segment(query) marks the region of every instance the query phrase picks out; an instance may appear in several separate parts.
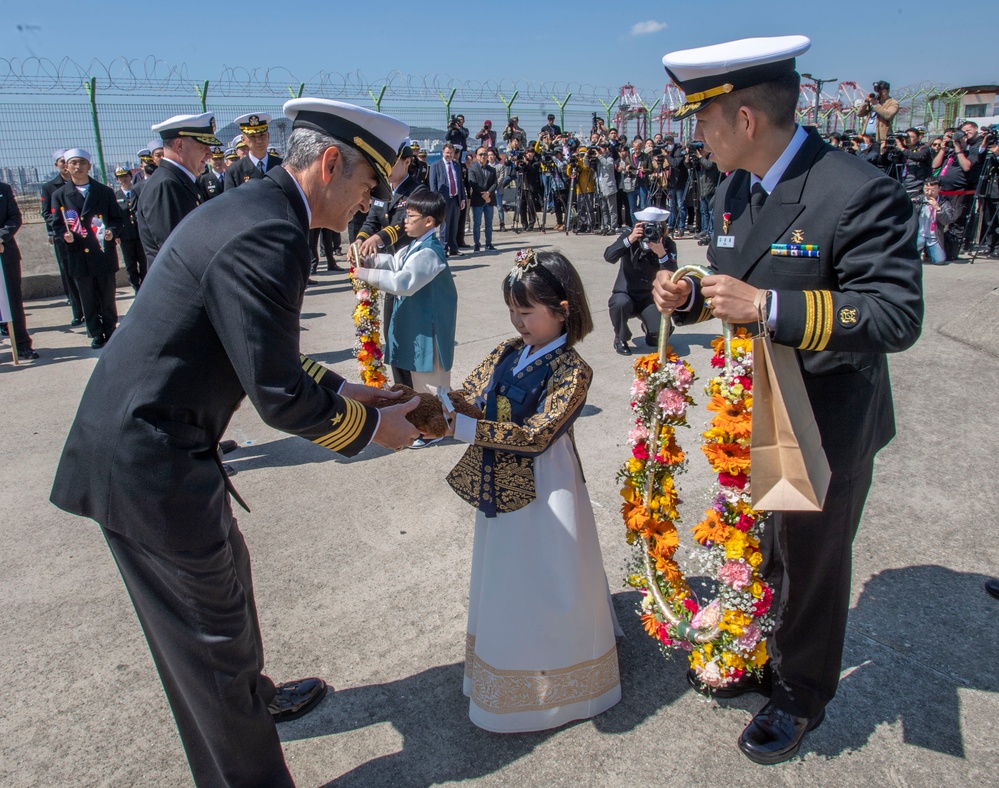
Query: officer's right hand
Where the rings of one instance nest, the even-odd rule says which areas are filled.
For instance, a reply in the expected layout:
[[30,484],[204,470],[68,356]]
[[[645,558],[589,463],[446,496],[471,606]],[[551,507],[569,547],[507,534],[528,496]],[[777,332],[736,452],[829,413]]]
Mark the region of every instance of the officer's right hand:
[[689,300],[691,289],[690,281],[686,277],[677,282],[672,282],[672,272],[667,270],[660,270],[657,274],[653,284],[653,299],[659,311],[664,314],[670,314]]
[[[380,251],[377,236],[371,236],[363,241],[359,246],[359,250],[362,258],[366,258],[376,254]],[[361,261],[353,261],[355,265],[359,265]]]
[[72,233],[70,232],[66,232],[63,236],[64,241],[68,244],[73,242],[74,238]]
[[417,428],[406,419],[406,415],[417,407],[420,403],[420,397],[414,397],[407,402],[381,409],[379,424],[372,439],[375,443],[394,451],[401,449],[413,443],[421,434]]
[[634,244],[640,240],[644,235],[644,223],[637,221],[628,238],[630,244]]

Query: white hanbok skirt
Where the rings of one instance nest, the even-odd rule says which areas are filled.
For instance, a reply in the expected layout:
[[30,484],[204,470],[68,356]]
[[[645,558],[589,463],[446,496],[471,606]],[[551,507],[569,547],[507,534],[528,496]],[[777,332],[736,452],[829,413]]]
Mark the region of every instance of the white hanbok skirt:
[[619,702],[621,694],[615,636],[621,634],[613,609],[601,555],[592,507],[571,441],[565,435],[533,461],[537,498],[521,510],[488,518],[480,511],[476,513],[463,692],[470,697],[470,720],[479,727],[493,732],[526,732],[553,728],[574,720],[593,717]]

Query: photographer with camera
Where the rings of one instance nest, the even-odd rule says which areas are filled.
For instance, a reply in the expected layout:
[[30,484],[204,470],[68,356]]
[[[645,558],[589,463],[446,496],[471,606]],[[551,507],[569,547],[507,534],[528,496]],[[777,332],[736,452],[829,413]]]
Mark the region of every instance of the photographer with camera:
[[526,149],[523,155],[517,156],[513,165],[516,181],[518,209],[522,230],[531,230],[535,229],[538,212],[541,208],[542,190],[540,163],[536,153],[536,144],[532,142]]
[[705,246],[710,245],[714,232],[714,199],[720,177],[720,172],[717,165],[711,158],[710,152],[706,152],[702,143],[693,149],[697,164],[695,172],[699,189],[701,224],[701,230],[698,240],[698,245]]
[[857,117],[862,120],[866,119],[864,132],[875,138],[878,143],[882,142],[892,134],[893,121],[899,110],[899,105],[896,99],[890,97],[890,84],[882,80],[873,83],[873,90],[857,109]]
[[561,134],[561,128],[555,122],[555,114],[549,113],[547,117],[547,124],[540,129],[539,134],[539,140],[542,134],[547,134],[550,140],[553,140]]
[[596,169],[597,191],[601,222],[599,231],[601,235],[612,235],[616,227],[617,209],[617,188],[615,162],[610,153],[610,145],[606,142],[601,142],[598,149],[598,155],[596,159]]
[[924,252],[933,264],[940,265],[947,264],[947,255],[945,249],[945,234],[948,226],[954,221],[955,215],[954,207],[946,197],[940,197],[940,179],[931,175],[925,179],[921,194],[913,199],[914,209],[918,218],[917,251],[921,257]]
[[974,168],[974,163],[966,147],[967,135],[962,130],[946,130],[944,136],[944,145],[934,158],[932,164],[934,171],[939,171],[941,194],[949,198],[955,209],[955,216],[951,230],[947,235],[947,260],[956,260],[959,252],[961,231],[955,226],[961,224],[967,207],[974,192],[975,183],[969,183],[969,172]]
[[981,220],[979,242],[986,247],[986,256],[991,259],[999,259],[997,252],[997,240],[999,240],[999,124],[983,129],[983,146],[984,154],[981,158],[983,166],[978,192]]
[[[569,171],[570,177],[575,176],[576,180],[574,200],[575,204],[574,215],[576,219],[573,229],[576,233],[585,232],[592,232],[596,227],[598,220],[595,214],[596,160],[598,153],[596,148],[579,148],[571,157],[569,163]],[[567,215],[567,221],[571,221],[573,217]]]
[[904,170],[906,161],[903,148],[903,141],[908,141],[908,135],[904,133],[892,133],[886,139],[882,140],[879,146],[880,158],[877,166],[894,179],[902,183],[904,176]]
[[677,270],[676,244],[665,233],[669,213],[659,208],[650,207],[635,213],[635,228],[623,234],[605,250],[604,259],[609,263],[622,262],[607,306],[615,335],[614,348],[619,355],[632,355],[628,342],[632,336],[627,321],[638,316],[642,323],[646,343],[653,348],[658,347],[660,316],[652,297],[652,284],[659,270]]
[[496,147],[496,133],[492,128],[491,120],[484,120],[482,129],[476,134],[475,139],[479,142],[481,146],[488,149]]
[[508,143],[508,151],[510,148],[510,144],[516,139],[521,149],[527,146],[527,138],[526,134],[519,126],[519,120],[518,116],[511,116],[502,134],[502,139]]
[[921,139],[919,131],[914,128],[910,128],[905,131],[905,136],[897,135],[902,147],[901,152],[904,162],[902,184],[908,194],[915,201],[923,194],[923,184],[932,172],[933,151]]
[[689,178],[689,171],[687,151],[683,146],[676,145],[673,136],[666,136],[664,140],[666,153],[666,159],[669,169],[667,180],[667,190],[669,201],[669,227],[671,236],[678,239],[682,238],[687,219],[686,196]]
[[559,143],[554,143],[550,153],[542,156],[542,168],[549,177],[550,189],[549,193],[551,198],[556,219],[556,231],[564,230],[566,207],[568,203],[568,195],[569,181],[567,173],[567,163],[565,155],[565,148]]
[[455,150],[455,160],[461,163],[468,146],[469,131],[464,128],[464,115],[451,115],[449,121],[447,131],[445,135],[445,142],[454,146]]

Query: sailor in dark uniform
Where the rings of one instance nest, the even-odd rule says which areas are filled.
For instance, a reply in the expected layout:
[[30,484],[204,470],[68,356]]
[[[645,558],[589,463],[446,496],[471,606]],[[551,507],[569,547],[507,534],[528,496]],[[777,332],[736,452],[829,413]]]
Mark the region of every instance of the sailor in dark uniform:
[[73,327],[84,325],[83,307],[77,285],[69,273],[66,258],[66,245],[61,234],[55,230],[52,197],[69,179],[64,151],[60,150],[53,153],[53,160],[57,175],[41,187],[41,215],[46,225],[46,229],[49,240],[53,247],[63,289],[71,307],[72,317],[70,324]]
[[120,247],[128,277],[136,294],[148,270],[147,259],[139,237],[137,215],[138,196],[133,184],[133,177],[131,171],[122,165],[115,170],[117,184],[114,191],[123,218],[122,227],[119,237]]
[[226,168],[225,189],[237,187],[251,180],[261,178],[271,169],[283,163],[281,158],[271,154],[268,150],[270,138],[269,127],[271,115],[264,113],[249,113],[234,120],[241,132],[241,139],[248,153],[234,165]]
[[178,115],[152,127],[163,138],[165,151],[157,169],[143,185],[139,195],[138,212],[139,234],[151,269],[160,249],[173,229],[202,202],[202,194],[197,182],[198,175],[202,173],[205,160],[210,156],[211,147],[222,144],[214,135],[215,123],[212,112],[199,115]]
[[293,128],[288,145],[288,164],[199,208],[166,241],[128,316],[91,375],[59,464],[50,499],[65,511],[96,519],[114,556],[150,646],[198,786],[292,786],[275,723],[295,718],[318,706],[328,688],[319,678],[278,686],[266,676],[247,547],[233,516],[230,494],[240,501],[222,470],[217,443],[235,410],[247,399],[268,425],[351,457],[374,441],[393,450],[411,444],[420,433],[405,418],[419,401],[374,409],[395,394],[347,381],[299,354],[302,309],[309,264],[307,233],[312,225],[343,230],[354,211],[368,208],[369,195],[390,196],[387,178],[409,127],[394,117],[323,99],[295,99],[284,106]]
[[[715,236],[707,254],[716,274],[672,284],[667,273],[659,273],[653,293],[659,307],[682,324],[715,316],[732,324],[756,325],[758,295],[766,299],[766,324],[775,343],[796,348],[805,385],[832,473],[822,512],[776,512],[764,533],[765,577],[775,590],[775,628],[768,640],[773,695],[738,739],[741,751],[755,763],[774,764],[795,756],[806,733],[819,725],[838,685],[850,597],[852,546],[872,479],[874,457],[896,432],[886,354],[908,349],[919,337],[923,313],[920,261],[916,251],[916,218],[903,186],[860,159],[835,149],[795,123],[800,80],[794,61],[811,46],[803,35],[752,39],[668,54],[662,59],[671,78],[686,93],[686,103],[673,113],[676,120],[697,113],[697,132],[721,170],[732,172],[715,194]],[[752,677],[717,692],[726,697],[767,688]]]
[[209,170],[199,176],[198,181],[203,197],[204,202],[222,193],[224,186],[224,180],[226,169],[225,154],[220,146],[213,146],[212,151]]

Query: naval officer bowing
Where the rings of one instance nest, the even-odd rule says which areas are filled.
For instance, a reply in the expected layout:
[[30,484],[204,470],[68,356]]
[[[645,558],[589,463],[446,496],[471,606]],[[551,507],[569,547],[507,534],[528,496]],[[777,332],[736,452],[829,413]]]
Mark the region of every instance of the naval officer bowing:
[[94,369],[60,460],[50,499],[62,510],[96,519],[117,563],[145,633],[198,785],[292,786],[274,722],[297,717],[317,706],[327,689],[321,678],[277,686],[263,672],[263,653],[247,548],[232,512],[230,496],[241,502],[221,468],[217,445],[234,412],[246,397],[267,425],[351,457],[373,442],[395,450],[412,443],[420,434],[404,417],[419,400],[378,410],[371,405],[397,395],[349,382],[299,354],[301,312],[310,262],[308,228],[327,227],[342,231],[355,212],[368,209],[371,195],[389,198],[388,176],[409,127],[394,118],[346,104],[319,99],[295,99],[284,105],[293,127],[285,166],[206,203],[169,236],[118,333]]

